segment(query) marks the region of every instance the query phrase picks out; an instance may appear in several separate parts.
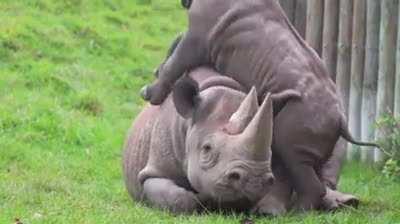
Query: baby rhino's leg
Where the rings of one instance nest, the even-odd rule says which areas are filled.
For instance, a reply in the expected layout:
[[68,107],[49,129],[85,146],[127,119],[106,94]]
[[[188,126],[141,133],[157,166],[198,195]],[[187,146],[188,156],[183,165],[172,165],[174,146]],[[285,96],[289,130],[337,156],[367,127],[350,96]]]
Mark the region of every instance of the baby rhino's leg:
[[167,55],[163,62],[161,63],[155,72],[155,75],[158,79],[159,73],[160,68],[164,65],[170,56],[174,53],[176,48],[182,39],[183,35],[184,34],[179,34],[172,43],[167,52]]
[[351,194],[346,194],[338,191],[337,186],[341,169],[346,151],[346,142],[341,137],[336,144],[332,155],[325,164],[323,164],[321,172],[321,178],[326,187],[327,193],[323,199],[322,205],[322,209],[331,211],[343,207],[348,206],[357,207],[359,203],[359,199]]
[[159,77],[152,84],[144,87],[141,91],[141,95],[144,100],[149,101],[154,105],[158,105],[162,103],[167,97],[171,91],[173,86],[178,79],[187,71],[195,67],[205,63],[206,59],[206,50],[205,46],[201,40],[187,32],[180,40],[177,44],[175,50],[173,46],[179,41],[174,42],[171,48],[173,51],[172,53],[157,71]]
[[273,172],[276,179],[274,184],[269,192],[257,203],[255,207],[252,208],[251,212],[259,215],[270,216],[277,216],[285,214],[290,205],[292,192],[292,188],[289,179],[288,175],[285,170],[283,163],[277,156],[273,156],[272,160],[273,164]]

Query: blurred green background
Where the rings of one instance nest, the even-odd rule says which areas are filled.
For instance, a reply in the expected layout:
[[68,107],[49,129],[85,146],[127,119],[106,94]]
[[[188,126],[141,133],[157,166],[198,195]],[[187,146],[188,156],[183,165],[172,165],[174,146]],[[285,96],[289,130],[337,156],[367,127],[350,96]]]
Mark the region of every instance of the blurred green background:
[[[164,0],[0,0],[0,223],[15,223],[17,218],[23,223],[222,223],[239,223],[243,215],[206,214],[191,216],[176,216],[133,203],[125,190],[121,173],[121,153],[124,139],[133,119],[145,103],[138,96],[139,89],[153,79],[153,71],[162,60],[169,45],[179,32],[184,31],[186,23],[185,11],[180,7],[180,1]],[[352,163],[346,167],[340,189],[359,195],[363,202],[359,210],[347,209],[333,214],[294,214],[275,219],[255,218],[257,223],[400,223],[400,187],[398,183],[382,178],[374,168]]]

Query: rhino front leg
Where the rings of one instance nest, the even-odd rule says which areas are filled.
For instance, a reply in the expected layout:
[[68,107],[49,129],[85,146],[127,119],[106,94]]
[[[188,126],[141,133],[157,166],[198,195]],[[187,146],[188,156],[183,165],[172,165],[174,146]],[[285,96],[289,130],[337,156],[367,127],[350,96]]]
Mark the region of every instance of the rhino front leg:
[[165,64],[165,63],[174,52],[178,45],[180,43],[183,36],[183,34],[179,34],[172,43],[167,52],[167,55],[163,62],[162,62],[156,70],[155,73],[155,75],[158,79],[159,73],[160,68]]
[[150,85],[144,87],[141,91],[141,95],[144,100],[149,101],[154,105],[158,105],[162,103],[166,98],[171,91],[173,86],[178,79],[187,71],[195,67],[205,64],[206,60],[206,50],[204,42],[196,36],[191,34],[190,32],[186,32],[180,40],[172,54],[168,57],[166,61],[158,70],[158,78]]
[[[273,169],[274,174],[276,178],[275,182],[271,189],[257,204],[253,209],[252,207],[252,213],[260,215],[273,216],[277,216],[282,215],[286,213],[291,201],[292,190],[290,182],[288,177],[285,171],[283,165]],[[273,163],[277,162],[281,164],[283,163],[280,161],[276,161],[279,159],[275,157],[273,159]]]
[[188,191],[185,189],[176,185],[172,180],[161,178],[150,178],[145,181],[143,185],[143,190],[145,199],[153,206],[163,209],[165,209],[175,213],[193,213],[198,209],[199,205],[198,200],[193,192]]

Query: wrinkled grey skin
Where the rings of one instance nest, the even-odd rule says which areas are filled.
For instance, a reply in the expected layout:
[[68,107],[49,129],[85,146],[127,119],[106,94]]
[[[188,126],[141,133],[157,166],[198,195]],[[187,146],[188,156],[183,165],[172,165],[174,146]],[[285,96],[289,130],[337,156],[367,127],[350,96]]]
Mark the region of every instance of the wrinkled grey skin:
[[[197,99],[199,103],[194,108],[191,100],[193,96],[197,96],[191,87],[191,83],[180,83],[175,87],[174,100],[179,105],[176,110],[171,97],[164,102],[162,106],[146,106],[134,123],[126,141],[124,155],[124,173],[126,185],[131,196],[137,200],[147,201],[151,205],[178,213],[199,211],[206,208],[213,209],[217,208],[244,211],[254,210],[257,203],[270,189],[272,178],[269,162],[272,125],[272,117],[271,104],[265,103],[259,110],[254,89],[246,98],[240,85],[231,79],[219,75],[214,71],[207,68],[198,68],[189,75],[201,84],[201,93]],[[355,198],[350,195],[345,195],[336,191],[332,191],[331,197],[326,197],[326,205],[328,209]],[[286,95],[272,96],[270,98],[283,104],[290,98],[295,99],[300,96],[289,91]],[[287,208],[278,203],[267,205],[270,214],[276,215]],[[280,180],[285,178],[282,174],[275,171],[279,164],[272,167]],[[205,144],[211,146],[209,154],[203,152]],[[209,112],[205,116],[193,115],[197,113],[203,114],[205,110]],[[257,145],[263,145],[260,151],[254,151]],[[283,194],[285,190],[272,194]],[[190,96],[184,99],[180,96]],[[210,158],[216,159],[211,162]]]
[[[297,200],[294,207],[298,210],[307,210],[319,207],[327,191],[325,186],[319,177],[320,168],[331,156],[340,136],[355,144],[376,146],[376,144],[356,142],[348,132],[346,120],[336,88],[321,60],[312,48],[308,46],[291,25],[277,1],[273,0],[193,0],[188,11],[189,21],[189,27],[186,33],[171,56],[159,69],[158,79],[150,86],[144,89],[142,95],[153,104],[158,105],[164,101],[176,80],[183,75],[185,71],[204,64],[211,65],[220,73],[231,77],[245,87],[246,91],[255,86],[261,100],[267,91],[276,94],[291,90],[301,93],[301,100],[291,101],[278,113],[274,119],[273,153],[284,165],[287,174],[297,194]],[[269,204],[286,201],[287,195],[277,197],[271,193],[261,200],[256,210],[263,214]]]
[[[144,200],[154,206],[179,213],[196,211],[204,206],[240,210],[248,210],[267,193],[274,179],[271,169],[272,118],[272,101],[276,96],[267,97],[259,108],[255,88],[247,95],[241,91],[241,86],[236,82],[226,77],[218,75],[212,70],[205,68],[198,68],[189,74],[196,82],[186,78],[175,85],[173,93],[161,106],[147,106],[137,118],[126,142],[124,157],[124,169],[126,185],[131,195],[137,200]],[[200,93],[194,83],[200,83]]]

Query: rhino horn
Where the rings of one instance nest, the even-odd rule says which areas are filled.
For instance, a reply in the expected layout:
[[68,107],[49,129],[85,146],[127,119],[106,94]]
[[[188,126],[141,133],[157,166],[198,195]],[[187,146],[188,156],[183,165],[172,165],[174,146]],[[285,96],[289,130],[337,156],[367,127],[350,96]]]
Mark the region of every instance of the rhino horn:
[[245,144],[251,146],[250,148],[255,151],[249,153],[254,160],[265,160],[269,158],[270,147],[272,143],[273,121],[273,113],[272,100],[269,93],[264,100],[261,106],[253,118],[242,133],[241,136]]
[[249,123],[256,113],[259,107],[258,104],[257,97],[257,93],[255,87],[252,87],[250,91],[243,101],[242,102],[238,109],[235,113],[233,113],[229,121],[227,129],[230,134],[238,134],[242,132]]

